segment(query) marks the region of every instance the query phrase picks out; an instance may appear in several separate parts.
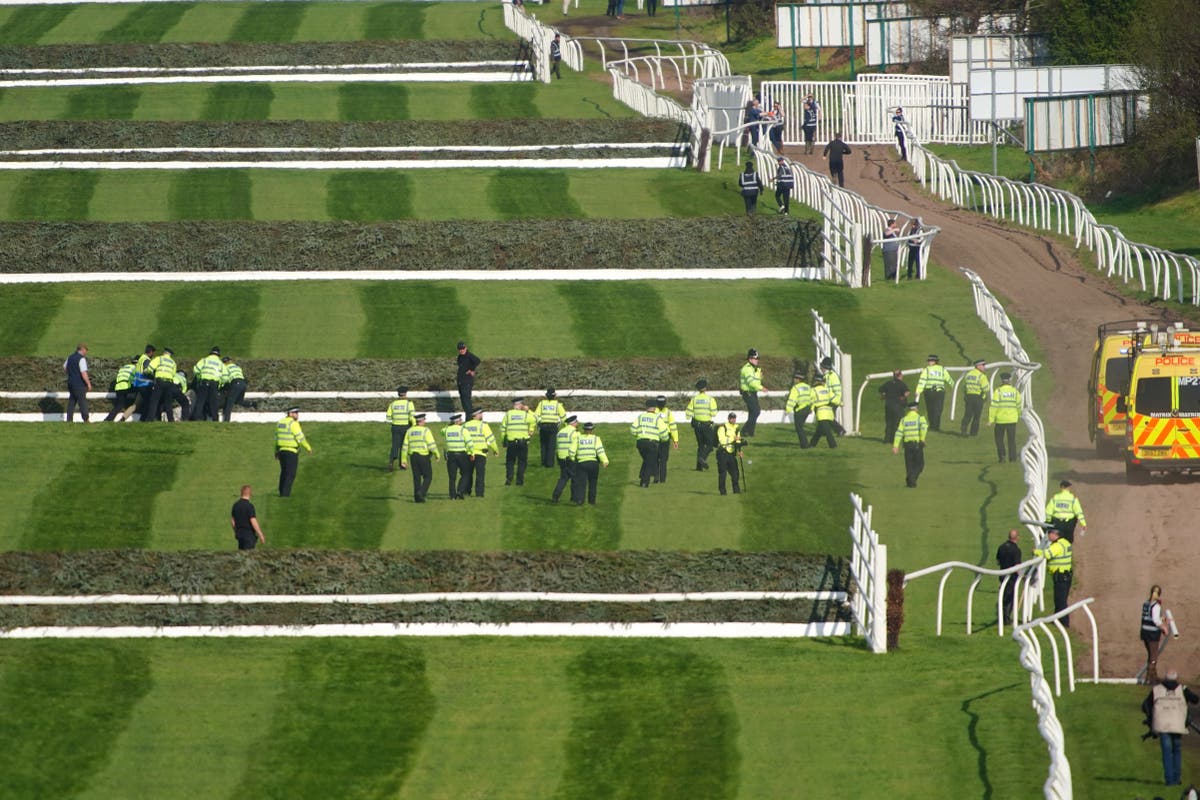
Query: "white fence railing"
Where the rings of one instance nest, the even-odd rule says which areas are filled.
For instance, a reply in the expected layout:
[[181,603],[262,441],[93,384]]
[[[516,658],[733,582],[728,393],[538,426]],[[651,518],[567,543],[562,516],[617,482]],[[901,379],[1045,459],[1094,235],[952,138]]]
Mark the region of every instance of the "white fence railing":
[[887,628],[886,619],[887,597],[887,548],[879,542],[878,534],[872,528],[872,507],[863,505],[862,497],[852,492],[850,496],[854,512],[849,530],[852,546],[850,569],[851,588],[854,589],[851,605],[856,632],[864,636],[871,651],[875,653],[887,653]]
[[529,43],[532,54],[531,62],[536,80],[546,83],[551,81],[551,66],[550,51],[551,43],[556,33],[560,35],[560,45],[563,64],[576,71],[583,71],[583,56],[582,49],[577,40],[540,22],[534,14],[510,3],[503,3],[503,9],[505,25],[519,37]]
[[814,322],[813,342],[815,347],[815,364],[819,364],[824,358],[829,357],[833,362],[833,370],[840,379],[843,390],[843,399],[835,410],[835,417],[848,434],[857,434],[858,432],[852,409],[845,401],[845,387],[853,387],[853,363],[852,356],[841,348],[829,325],[816,309],[810,309]]
[[1200,261],[1194,257],[1130,241],[1115,226],[1100,224],[1080,198],[1066,191],[1034,183],[1024,183],[959,168],[956,162],[934,156],[914,138],[908,137],[909,160],[918,180],[932,193],[959,206],[1028,227],[1074,237],[1076,247],[1088,248],[1096,259],[1098,269],[1127,283],[1136,280],[1141,290],[1166,300],[1200,305]]
[[[997,577],[1001,585],[997,596],[997,634],[1003,637],[1006,621],[1013,628],[1032,619],[1032,609],[1035,604],[1044,609],[1044,599],[1042,593],[1035,590],[1043,583],[1045,560],[1039,556],[1012,567],[1001,570],[985,568],[959,561],[946,562],[905,574],[904,585],[926,575],[941,573],[937,598],[936,634],[941,637],[943,625],[945,585],[955,570],[963,570],[974,574],[967,596],[966,613],[966,634],[973,634],[973,606],[975,591],[985,576]],[[1006,620],[1003,613],[1003,599],[1009,584],[1014,582],[1012,616]]]

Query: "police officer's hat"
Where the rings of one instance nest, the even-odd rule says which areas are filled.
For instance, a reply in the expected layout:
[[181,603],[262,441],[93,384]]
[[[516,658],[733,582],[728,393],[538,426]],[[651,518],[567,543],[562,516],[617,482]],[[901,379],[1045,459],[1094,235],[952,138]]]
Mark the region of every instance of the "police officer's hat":
[[418,412],[413,415],[414,420],[419,421],[424,421],[426,418],[426,412]]
[[140,357],[139,355],[135,355],[130,357],[129,362],[135,364],[136,364]]
[[1060,488],[1068,488],[1073,485],[1071,481],[1066,479],[1062,479],[1059,484]]
[[402,385],[397,387],[396,391],[398,396],[402,396],[406,394],[409,390],[408,386]]
[[210,351],[210,354],[220,355],[221,351],[219,347],[217,346],[213,346]]
[[463,414],[457,412],[450,415],[450,421],[455,422],[459,421],[463,419]]
[[222,358],[222,362],[224,363],[228,363],[232,362],[232,358],[228,356],[226,356]]
[[703,390],[707,388],[708,384],[707,380],[704,378],[700,378],[702,379],[697,380],[694,387],[698,390]]
[[660,395],[655,398],[656,405],[662,407],[660,406],[665,406],[667,402],[667,397]]
[[813,385],[823,385],[825,382],[825,378],[819,375],[813,378]]
[[157,350],[153,344],[146,344],[144,352],[147,353],[154,352]]
[[565,424],[572,424],[576,423],[578,419],[576,415],[570,415],[564,420]]
[[456,347],[458,349],[466,349],[467,347],[466,343],[463,341],[458,341]]
[[553,388],[547,388],[545,392],[545,398],[551,399],[556,397],[556,390]]
[[173,355],[173,349],[164,346],[163,353],[169,355]]
[[512,404],[515,405],[522,404],[524,401],[524,399],[520,397],[514,397],[512,400]]
[[472,417],[478,416],[482,416],[485,410],[481,407],[474,407],[471,412]]
[[929,354],[927,357],[927,361],[937,362],[941,361],[940,360],[939,356],[935,354]]
[[294,406],[287,409],[286,414],[290,415],[294,413],[299,413],[301,409],[297,406]]
[[1012,378],[1012,372],[1004,372],[999,375],[1001,381],[1006,382],[1010,381]]
[[589,422],[584,423],[583,427],[585,431],[592,431],[595,427],[594,423],[589,421]]
[[658,403],[657,398],[648,398],[646,402],[646,408],[658,408]]
[[734,412],[730,412],[727,417],[728,420],[732,421],[736,420],[736,413]]
[[794,379],[802,379],[805,377],[804,373],[800,372],[796,372],[792,375]]
[[917,401],[912,401],[907,404],[907,408],[914,409],[918,408],[919,406],[919,402]]
[[824,369],[831,369],[833,366],[833,362],[832,358],[827,356],[820,361],[820,366]]
[[986,360],[984,359],[977,359],[972,363],[977,366],[986,364]]
[[750,348],[747,352],[747,359],[758,358],[759,356],[758,350],[754,348]]

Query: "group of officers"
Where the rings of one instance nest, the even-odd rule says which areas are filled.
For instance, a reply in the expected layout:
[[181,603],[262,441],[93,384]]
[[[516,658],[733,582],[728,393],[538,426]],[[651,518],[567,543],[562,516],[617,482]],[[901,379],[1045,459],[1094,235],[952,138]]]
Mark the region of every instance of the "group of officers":
[[243,404],[246,382],[243,370],[230,356],[222,357],[220,347],[212,347],[209,354],[194,363],[191,383],[194,399],[190,398],[188,373],[175,358],[173,349],[166,347],[160,352],[151,344],[146,344],[143,354],[132,357],[118,369],[112,388],[114,395],[113,406],[105,421],[123,421],[140,412],[140,420],[146,422],[164,419],[169,422],[175,421],[174,409],[178,406],[181,420],[230,421],[234,405]]

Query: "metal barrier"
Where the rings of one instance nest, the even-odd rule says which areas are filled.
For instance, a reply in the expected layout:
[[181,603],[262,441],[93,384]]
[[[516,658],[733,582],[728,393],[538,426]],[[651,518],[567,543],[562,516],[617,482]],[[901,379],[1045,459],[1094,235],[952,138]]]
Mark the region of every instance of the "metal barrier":
[[[853,377],[852,356],[841,349],[828,324],[815,309],[810,309],[815,327],[813,338],[816,354],[815,363],[819,363],[825,356],[833,360],[833,371],[840,377],[842,387],[852,386]],[[857,425],[851,408],[846,405],[843,391],[843,402],[835,408],[835,417],[848,434],[854,435],[858,433]]]
[[1001,570],[985,568],[959,561],[946,562],[905,574],[904,585],[918,578],[931,574],[943,573],[939,584],[937,602],[936,635],[942,636],[945,585],[953,572],[958,568],[975,574],[968,591],[966,611],[966,635],[973,634],[973,604],[975,591],[984,576],[994,576],[1002,579],[997,597],[997,631],[1000,636],[1004,635],[1005,618],[1003,614],[1003,598],[1009,583],[1015,580],[1012,616],[1008,621],[1014,629],[1023,622],[1028,622],[1032,617],[1032,609],[1036,602],[1044,611],[1044,598],[1041,592],[1036,591],[1036,587],[1043,585],[1045,566],[1045,558],[1035,557],[1013,567]]
[[852,596],[851,606],[856,632],[864,636],[872,653],[887,653],[886,605],[887,601],[887,548],[879,542],[878,534],[871,528],[872,508],[864,506],[860,495],[851,492],[850,497],[854,512],[849,530],[852,546],[850,569],[851,588],[855,590]]

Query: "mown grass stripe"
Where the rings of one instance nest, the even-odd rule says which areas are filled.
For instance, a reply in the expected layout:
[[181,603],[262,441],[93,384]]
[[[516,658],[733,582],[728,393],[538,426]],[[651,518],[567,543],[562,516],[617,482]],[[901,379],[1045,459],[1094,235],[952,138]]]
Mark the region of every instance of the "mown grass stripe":
[[228,41],[239,42],[292,42],[307,10],[307,5],[303,3],[277,3],[255,4],[249,5],[239,19],[230,36]]
[[540,87],[534,84],[518,84],[504,87],[504,91],[498,91],[492,86],[474,85],[470,87],[470,104],[476,118],[494,119],[511,118],[538,118],[542,116],[536,102]]
[[274,91],[270,84],[218,84],[209,88],[202,116],[206,120],[265,120],[269,117],[274,97]]
[[[559,467],[545,468],[541,466],[539,440],[536,434],[530,443],[529,467],[523,489],[501,486],[504,496],[501,542],[504,549],[519,550],[614,550],[620,547],[622,538],[621,509],[626,486],[621,466],[601,470],[596,505],[573,506],[571,500],[571,489],[569,483],[557,505],[552,502],[552,493],[559,476]],[[601,435],[607,451],[616,426],[605,426],[610,436]],[[497,472],[503,483],[504,450],[496,460],[500,468]],[[533,406],[536,398],[530,398],[528,402]]]
[[[80,426],[77,440],[64,453],[63,466],[55,476],[43,476],[41,491],[32,499],[30,521],[26,530],[21,533],[21,549],[34,550],[145,547],[152,537],[148,517],[156,495],[174,485],[180,461],[192,452],[195,432],[183,430],[185,426],[147,425],[131,429],[129,425]],[[104,506],[88,514],[66,514],[63,510],[63,499],[81,494],[104,499]],[[97,403],[93,415],[108,404]]]
[[125,120],[132,119],[138,107],[141,97],[141,90],[130,86],[111,86],[107,87],[90,87],[78,89],[70,92],[66,109],[61,116],[64,120],[97,120],[102,119]]
[[588,645],[567,669],[575,705],[571,735],[566,742],[568,769],[554,795],[557,800],[605,800],[609,798],[700,798],[715,800],[736,797],[740,757],[737,746],[738,722],[722,667],[717,661],[677,642],[616,642]]
[[397,282],[393,283],[364,283],[358,287],[365,318],[359,351],[361,357],[384,358],[409,358],[427,355],[433,342],[443,342],[453,371],[453,344],[464,337],[469,329],[470,311],[459,301],[456,290],[452,285],[431,283]]
[[420,40],[424,38],[423,31],[427,8],[423,6],[407,2],[395,2],[373,5],[367,10],[363,33],[363,38],[369,40]]
[[202,170],[177,174],[172,177],[168,195],[169,215],[172,220],[219,219],[243,220],[251,218],[251,180],[248,170]]
[[338,112],[341,121],[362,121],[403,120],[408,119],[408,88],[402,84],[361,83],[363,84],[345,84],[338,87]]
[[158,324],[150,337],[150,341],[174,348],[177,360],[191,361],[207,355],[213,346],[221,346],[227,353],[247,352],[260,318],[260,286],[253,284],[235,285],[199,284],[169,290],[162,294],[158,307]]
[[134,8],[117,24],[99,36],[100,43],[115,43],[138,42],[155,43],[160,41],[166,33],[176,26],[186,13],[195,7],[194,3],[179,2],[181,3],[157,3]]
[[72,5],[43,5],[41,6],[24,6],[14,9],[0,28],[0,45],[34,45],[48,32],[57,26],[76,9]]
[[[418,647],[388,640],[346,643],[317,642],[298,649],[281,679],[282,686],[270,732],[250,748],[255,755],[234,796],[245,797],[391,797],[400,789],[414,761],[436,708],[436,700],[430,690],[424,655]],[[373,719],[372,725],[363,725],[363,719]]]
[[38,344],[55,319],[68,288],[63,285],[46,284],[35,287],[30,287],[31,291],[11,292],[0,292],[0,354],[7,356],[23,356],[36,352]]
[[582,211],[570,195],[568,174],[564,171],[548,170],[528,170],[515,169],[496,172],[489,179],[486,192],[488,201],[500,219],[509,219],[539,217],[554,218],[569,218],[582,216]]
[[72,797],[86,787],[94,771],[102,766],[128,722],[133,709],[152,687],[147,650],[141,643],[96,643],[83,649],[71,642],[11,642],[5,644],[0,682],[0,735],[5,744],[0,750],[0,788],[7,798]]
[[577,282],[558,285],[555,290],[570,303],[572,319],[571,325],[579,348],[586,356],[601,357],[675,356],[688,354],[677,333],[665,318],[663,299],[654,285],[646,282]]
[[331,174],[328,179],[326,204],[329,217],[335,219],[362,222],[376,222],[411,218],[415,217],[412,200],[412,177],[406,174],[392,171],[360,171]]
[[41,176],[34,174],[24,177],[12,201],[12,214],[15,219],[46,221],[84,220],[88,218],[88,208],[99,177],[95,172],[76,170],[64,170]]

